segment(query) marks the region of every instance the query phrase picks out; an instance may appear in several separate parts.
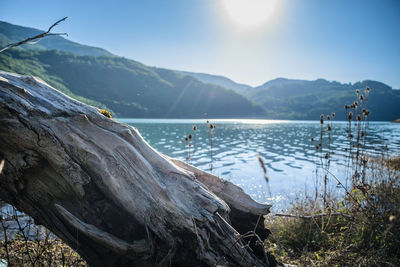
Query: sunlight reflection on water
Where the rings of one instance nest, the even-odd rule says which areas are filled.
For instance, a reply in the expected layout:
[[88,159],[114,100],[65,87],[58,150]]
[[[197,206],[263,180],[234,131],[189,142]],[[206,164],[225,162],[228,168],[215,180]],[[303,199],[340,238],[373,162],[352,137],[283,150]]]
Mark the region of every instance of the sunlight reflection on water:
[[[222,177],[240,186],[254,199],[260,202],[273,203],[275,211],[286,207],[297,197],[313,193],[316,186],[320,186],[320,180],[316,165],[320,160],[315,150],[315,143],[310,142],[311,137],[318,139],[320,128],[319,122],[313,121],[289,121],[229,119],[215,119],[210,122],[217,124],[213,138],[213,173]],[[136,127],[147,142],[159,151],[167,155],[182,160],[187,160],[188,148],[184,140],[185,136],[193,133],[192,126],[196,124],[197,128],[190,154],[190,163],[199,168],[208,171],[210,170],[210,155],[209,132],[205,119],[198,120],[182,119],[118,119],[118,121],[126,123]],[[388,145],[390,154],[399,155],[400,151],[400,124],[385,122],[371,122],[368,131],[368,140],[366,148],[369,154],[380,155],[383,145]],[[345,132],[347,128],[347,122],[333,122],[331,149],[336,153],[332,158],[331,171],[338,177],[344,177],[345,150],[348,146],[348,142]],[[268,171],[270,193],[257,158],[259,153],[262,157]],[[331,187],[334,191],[336,185],[336,181],[331,181]]]

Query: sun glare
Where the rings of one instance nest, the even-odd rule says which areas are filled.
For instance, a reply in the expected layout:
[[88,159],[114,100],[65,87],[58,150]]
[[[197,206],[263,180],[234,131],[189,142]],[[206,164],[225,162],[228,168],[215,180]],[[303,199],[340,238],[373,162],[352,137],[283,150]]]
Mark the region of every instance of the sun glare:
[[248,28],[253,27],[260,26],[273,16],[275,8],[277,4],[278,0],[223,0],[223,5],[226,12],[229,17],[233,22],[239,26]]

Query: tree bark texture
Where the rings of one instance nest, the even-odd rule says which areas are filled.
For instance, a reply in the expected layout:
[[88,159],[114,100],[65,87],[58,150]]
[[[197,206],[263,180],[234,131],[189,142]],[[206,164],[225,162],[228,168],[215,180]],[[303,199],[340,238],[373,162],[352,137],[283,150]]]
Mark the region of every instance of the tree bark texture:
[[[97,109],[70,98],[56,90],[37,78],[8,73],[0,71],[0,156],[5,159],[5,165],[0,177],[0,198],[15,206],[35,219],[36,223],[45,226],[75,249],[92,266],[260,266],[270,266],[268,258],[255,240],[259,237],[264,238],[268,235],[268,230],[264,229],[263,216],[269,212],[270,206],[256,203],[240,188],[227,181],[160,153],[147,144],[136,129],[103,116]],[[248,240],[244,240],[241,235],[254,230],[258,233],[248,247]]]

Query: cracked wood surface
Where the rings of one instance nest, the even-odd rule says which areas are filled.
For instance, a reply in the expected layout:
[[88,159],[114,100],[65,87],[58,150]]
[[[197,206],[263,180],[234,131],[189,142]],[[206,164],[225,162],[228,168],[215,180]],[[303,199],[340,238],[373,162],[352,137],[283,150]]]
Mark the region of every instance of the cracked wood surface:
[[[34,218],[36,223],[44,225],[74,248],[91,266],[144,266],[165,265],[188,266],[192,265],[267,266],[267,260],[253,249],[245,246],[239,235],[253,230],[260,216],[268,214],[270,206],[256,203],[240,187],[184,163],[161,154],[148,145],[135,128],[115,121],[100,114],[97,109],[74,100],[56,90],[37,78],[4,72],[0,72],[0,151],[5,160],[4,170],[0,175],[0,197]],[[256,231],[262,238],[268,235],[261,219]]]

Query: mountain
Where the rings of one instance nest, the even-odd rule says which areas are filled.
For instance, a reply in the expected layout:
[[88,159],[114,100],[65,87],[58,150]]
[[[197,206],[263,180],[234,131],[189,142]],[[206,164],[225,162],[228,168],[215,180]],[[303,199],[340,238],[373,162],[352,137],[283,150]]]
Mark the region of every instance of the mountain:
[[[31,45],[23,45],[19,48],[26,49],[35,49],[42,50],[51,49],[49,50],[55,49],[61,51],[68,52],[72,53],[76,55],[87,56],[112,56],[114,55],[104,49],[90,46],[83,45],[75,42],[70,41],[60,36],[49,36],[40,40],[37,44]],[[15,25],[2,21],[0,21],[0,47],[2,48],[8,45],[8,44],[17,42],[39,34],[45,32],[40,30],[32,28]]]
[[211,84],[215,84],[226,88],[231,89],[237,92],[246,95],[249,90],[253,88],[254,87],[249,86],[249,85],[237,83],[230,79],[226,77],[219,75],[215,75],[203,73],[190,72],[186,71],[178,71],[184,75],[188,75],[193,77],[204,83]]
[[340,120],[346,120],[347,114],[344,109],[344,105],[353,103],[356,99],[355,89],[365,89],[367,85],[372,89],[367,103],[364,101],[365,108],[371,110],[370,120],[394,120],[400,117],[400,90],[393,89],[389,86],[383,83],[376,81],[368,80],[352,84],[341,83],[334,81],[328,81],[324,79],[319,79],[312,81],[282,78],[278,78],[267,82],[257,87],[253,87],[246,85],[236,83],[227,77],[209,74],[180,71],[182,73],[196,78],[205,83],[216,84],[234,90],[264,108],[267,117],[277,119],[288,119],[315,120],[319,118],[320,114],[329,114],[334,111],[337,115],[336,118]]
[[187,118],[260,117],[266,114],[263,109],[254,105],[244,97],[232,91],[216,85],[203,83],[194,78],[171,70],[151,67],[126,58],[101,56],[96,57],[90,56],[79,56],[54,50],[16,50],[10,49],[0,55],[0,70],[8,71],[38,76],[51,85],[76,98],[78,97],[96,102],[110,109],[119,117]]
[[357,98],[355,92],[358,88],[362,93],[367,86],[371,88],[367,103],[363,100],[363,104],[371,111],[370,120],[394,120],[400,117],[400,90],[396,90],[385,84],[377,81],[367,80],[351,84],[345,84],[334,81],[329,81],[322,79],[318,79],[313,81],[279,78],[267,82],[263,85],[259,86],[248,92],[247,97],[271,112],[274,118],[287,119],[318,119],[320,114],[328,114],[332,112],[336,113],[336,118],[342,120],[346,119],[347,115],[344,109],[344,104],[352,104]]
[[[103,49],[83,45],[69,41],[59,36],[51,36],[45,38],[35,45],[30,45],[8,50],[0,54],[0,70],[33,75],[41,78],[56,88],[73,97],[89,104],[110,109],[119,117],[197,118],[210,117],[259,117],[273,119],[294,119],[317,120],[321,114],[336,113],[336,119],[345,120],[347,116],[343,105],[353,103],[356,99],[355,90],[369,86],[371,90],[366,108],[372,111],[369,119],[391,121],[400,118],[400,91],[380,82],[368,80],[352,84],[320,79],[312,81],[280,78],[269,81],[257,87],[237,83],[226,77],[222,76],[150,67],[136,61],[115,56]],[[0,47],[37,34],[43,31],[14,25],[5,22],[0,22]],[[54,48],[59,51],[49,51]]]
[[[7,50],[0,55],[0,70],[15,72],[23,74],[35,75],[66,94],[87,103],[112,110],[116,116],[123,117],[191,118],[220,117],[259,117],[265,115],[262,108],[254,106],[249,100],[233,91],[214,84],[205,84],[194,78],[175,71],[147,66],[133,60],[115,56],[103,49],[79,44],[58,36],[48,36],[35,45],[25,45],[20,48]],[[15,25],[5,22],[0,22],[0,43],[2,47],[38,34],[44,31]]]

